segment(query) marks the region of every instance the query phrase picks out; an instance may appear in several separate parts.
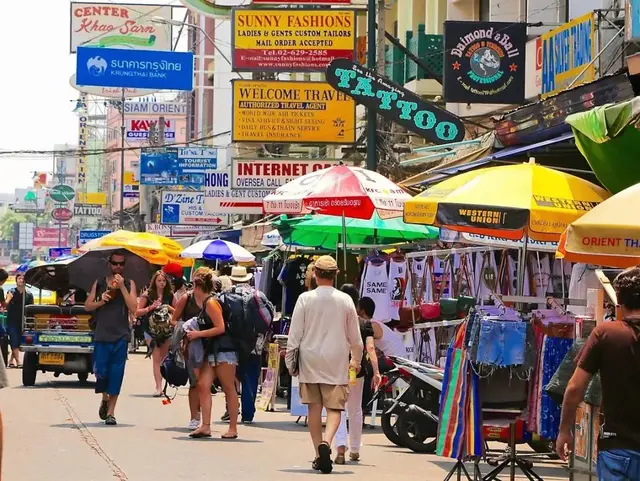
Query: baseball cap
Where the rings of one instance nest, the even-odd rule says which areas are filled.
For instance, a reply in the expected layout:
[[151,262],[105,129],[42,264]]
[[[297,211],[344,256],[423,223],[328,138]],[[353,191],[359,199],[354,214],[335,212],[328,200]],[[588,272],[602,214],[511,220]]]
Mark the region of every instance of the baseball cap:
[[338,271],[338,266],[335,260],[331,256],[327,255],[323,255],[318,258],[315,262],[314,268],[324,271]]
[[167,263],[162,269],[163,272],[175,278],[180,278],[184,279],[183,274],[183,270],[182,268],[179,264],[175,263]]

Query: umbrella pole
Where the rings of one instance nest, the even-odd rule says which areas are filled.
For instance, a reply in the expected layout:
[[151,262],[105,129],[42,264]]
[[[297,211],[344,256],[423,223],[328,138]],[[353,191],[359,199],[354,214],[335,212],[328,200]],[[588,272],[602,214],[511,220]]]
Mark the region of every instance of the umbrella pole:
[[[526,273],[526,263],[528,243],[528,229],[524,232],[523,242],[523,246],[519,253],[517,284],[516,295],[518,296],[522,296],[524,292],[524,284]],[[522,304],[520,306],[522,309]]]
[[346,253],[347,246],[347,242],[346,221],[344,212],[343,210],[342,217],[342,229],[343,251],[343,266],[344,278],[346,282],[347,257],[347,251]]

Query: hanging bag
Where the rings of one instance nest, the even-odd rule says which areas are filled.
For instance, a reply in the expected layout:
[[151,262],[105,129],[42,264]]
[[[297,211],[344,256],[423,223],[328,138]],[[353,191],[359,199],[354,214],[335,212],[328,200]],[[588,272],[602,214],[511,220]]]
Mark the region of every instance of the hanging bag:
[[[465,318],[471,308],[476,305],[476,298],[470,294],[472,285],[469,270],[468,261],[469,259],[467,254],[463,254],[461,257],[461,265],[458,285],[457,308],[458,319]],[[462,280],[466,280],[467,289],[469,295],[462,295]]]
[[[425,263],[425,267],[423,271],[423,278],[421,284],[421,288],[420,297],[421,301],[420,308],[420,317],[424,322],[437,321],[440,317],[440,306],[439,302],[435,301],[436,297],[434,284],[432,270],[429,259]],[[429,275],[431,280],[430,285],[432,297],[435,300],[431,302],[422,302],[427,286],[427,268],[429,271]]]
[[[440,286],[439,304],[440,310],[440,316],[442,320],[454,320],[458,318],[458,300],[455,296],[454,288],[455,284],[454,271],[453,273],[454,265],[454,257],[449,254],[445,260],[445,265]],[[443,295],[448,278],[449,275],[451,289],[449,298],[444,298]]]
[[[404,332],[413,327],[416,321],[420,319],[420,308],[417,302],[414,289],[415,281],[412,271],[409,265],[407,265],[407,271],[405,274],[405,280],[401,296],[401,303],[398,311],[399,323],[396,329],[401,332]],[[405,305],[406,299],[406,288],[407,290],[409,280],[411,280],[411,285],[413,301],[413,305],[409,306]]]

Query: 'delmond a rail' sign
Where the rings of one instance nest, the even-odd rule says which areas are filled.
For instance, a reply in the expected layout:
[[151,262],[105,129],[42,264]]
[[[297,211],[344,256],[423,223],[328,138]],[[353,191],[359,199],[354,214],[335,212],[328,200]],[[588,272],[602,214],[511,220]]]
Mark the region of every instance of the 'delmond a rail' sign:
[[465,136],[465,129],[460,118],[424,100],[415,94],[368,69],[347,59],[335,59],[328,66],[326,72],[327,82],[337,90],[353,98],[356,102],[376,110],[379,114],[436,144],[441,144],[455,142],[463,140]]

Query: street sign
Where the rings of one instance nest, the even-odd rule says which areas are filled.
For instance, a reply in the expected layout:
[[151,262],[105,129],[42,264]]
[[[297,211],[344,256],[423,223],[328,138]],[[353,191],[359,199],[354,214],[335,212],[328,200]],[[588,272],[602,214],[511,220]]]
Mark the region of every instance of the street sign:
[[102,205],[88,204],[76,203],[74,205],[74,215],[78,217],[102,217]]
[[194,57],[192,52],[182,52],[83,47],[77,47],[76,79],[77,85],[86,86],[157,89],[190,91],[193,89]]
[[63,207],[58,207],[53,210],[51,214],[52,218],[57,221],[62,222],[67,222],[73,218],[74,214],[70,209]]
[[204,192],[182,191],[162,191],[161,224],[168,224],[205,225],[229,225],[229,215],[220,213],[206,209],[205,202]]
[[142,149],[140,159],[140,185],[154,185],[191,186],[200,187],[204,185],[205,171],[218,169],[218,154],[216,148],[198,147],[188,147],[172,148],[167,147],[163,148],[148,148]]
[[52,188],[50,192],[50,197],[53,201],[62,203],[70,201],[74,199],[75,195],[75,190],[71,187],[67,185],[61,185],[57,185]]
[[72,247],[62,247],[58,248],[49,248],[49,259],[53,259],[67,255],[70,255],[72,251]]
[[79,233],[79,244],[82,245],[92,240],[100,238],[112,232],[109,230],[81,230]]

